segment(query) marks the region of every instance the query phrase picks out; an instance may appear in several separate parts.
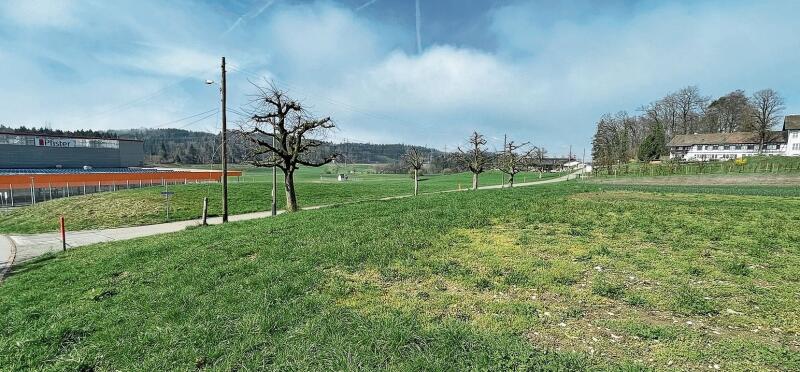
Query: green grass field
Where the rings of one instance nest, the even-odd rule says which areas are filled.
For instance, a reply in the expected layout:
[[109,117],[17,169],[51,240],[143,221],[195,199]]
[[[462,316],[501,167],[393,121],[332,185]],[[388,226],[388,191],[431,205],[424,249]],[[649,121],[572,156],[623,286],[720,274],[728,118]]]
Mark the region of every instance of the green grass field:
[[[58,230],[58,217],[64,215],[69,230],[79,230],[152,224],[166,222],[165,200],[161,193],[165,187],[148,187],[139,189],[125,190],[58,199],[18,209],[9,213],[0,213],[0,233],[36,233]],[[350,174],[350,181],[337,182],[334,174],[325,173],[327,168],[302,168],[296,176],[296,184],[299,205],[303,207],[360,201],[392,196],[405,195],[413,193],[413,179],[406,175],[384,175],[368,173],[369,166],[351,166],[357,173]],[[229,213],[238,214],[269,210],[271,203],[271,170],[246,168],[242,178],[231,177],[229,184]],[[202,202],[204,197],[209,197],[209,216],[221,215],[221,184],[210,184],[169,185],[167,189],[175,193],[170,202],[170,221],[193,219],[202,217]],[[421,176],[420,188],[422,193],[435,192],[471,187],[471,173]],[[494,170],[481,174],[481,185],[502,184],[502,173]],[[279,171],[278,200],[280,209],[285,203],[282,175]],[[539,173],[525,173],[517,176],[517,182],[539,180]],[[555,173],[545,173],[543,178],[560,176]]]
[[571,182],[547,186],[428,195],[416,198],[354,204],[121,242],[84,247],[18,265],[0,288],[0,366],[5,370],[422,370],[584,370],[588,369],[799,370],[800,360],[800,229],[800,189],[775,191],[769,187],[705,189],[703,194],[691,187],[611,186]]

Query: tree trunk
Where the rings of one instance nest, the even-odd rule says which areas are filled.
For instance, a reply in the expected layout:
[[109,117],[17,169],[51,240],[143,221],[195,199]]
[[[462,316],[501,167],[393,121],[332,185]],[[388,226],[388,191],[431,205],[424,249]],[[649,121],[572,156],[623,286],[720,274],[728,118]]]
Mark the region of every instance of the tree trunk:
[[418,183],[419,179],[418,178],[418,170],[416,169],[414,169],[414,196],[417,196],[418,194],[418,188],[419,190]]
[[478,173],[473,173],[472,180],[472,188],[473,190],[477,190],[478,188]]
[[298,210],[297,200],[295,190],[293,176],[293,171],[285,172],[285,180],[286,202],[286,211],[290,212],[294,212]]
[[509,187],[513,187],[514,183],[514,174],[509,174]]

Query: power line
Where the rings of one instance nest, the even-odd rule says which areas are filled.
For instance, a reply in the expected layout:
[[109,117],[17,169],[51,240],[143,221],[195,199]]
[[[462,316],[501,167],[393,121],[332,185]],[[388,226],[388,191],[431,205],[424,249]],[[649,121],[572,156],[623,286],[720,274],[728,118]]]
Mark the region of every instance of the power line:
[[188,116],[178,119],[152,126],[152,128],[157,128],[164,127],[164,126],[176,123],[186,120],[213,112],[220,110],[217,108],[213,108],[215,109],[208,110],[204,112],[199,113]]
[[213,116],[216,116],[218,110],[216,110],[216,111],[208,115],[196,120],[186,124],[175,129],[183,129],[189,126],[199,122],[207,119]]
[[[195,79],[195,77],[189,76],[164,86],[154,91],[143,96],[141,96],[114,106],[108,109],[92,114],[86,116],[90,118],[95,118],[104,116],[108,114],[125,110],[148,101],[160,95],[169,89],[191,79]],[[200,73],[203,74],[213,71],[213,69],[209,69]]]

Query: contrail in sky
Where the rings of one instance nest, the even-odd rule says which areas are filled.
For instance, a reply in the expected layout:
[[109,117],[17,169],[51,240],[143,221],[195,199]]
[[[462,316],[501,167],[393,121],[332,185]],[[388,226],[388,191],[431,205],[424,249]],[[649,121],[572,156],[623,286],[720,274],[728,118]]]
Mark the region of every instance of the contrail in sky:
[[422,50],[421,35],[421,22],[420,1],[416,0],[416,37],[418,54],[421,54]]
[[246,13],[238,18],[222,35],[226,35],[238,27],[242,23],[250,19],[257,17],[273,4],[277,0],[267,0],[261,7],[253,11]]
[[355,12],[357,12],[375,3],[378,0],[370,0],[355,9]]

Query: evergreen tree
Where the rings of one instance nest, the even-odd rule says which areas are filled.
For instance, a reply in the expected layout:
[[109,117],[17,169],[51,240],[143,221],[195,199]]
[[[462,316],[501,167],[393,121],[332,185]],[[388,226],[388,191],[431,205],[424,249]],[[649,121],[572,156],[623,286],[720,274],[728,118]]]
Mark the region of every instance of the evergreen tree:
[[660,124],[656,124],[652,132],[648,135],[645,138],[640,146],[638,156],[639,160],[644,161],[658,160],[662,155],[666,155],[668,152],[666,144],[666,139],[664,129]]

